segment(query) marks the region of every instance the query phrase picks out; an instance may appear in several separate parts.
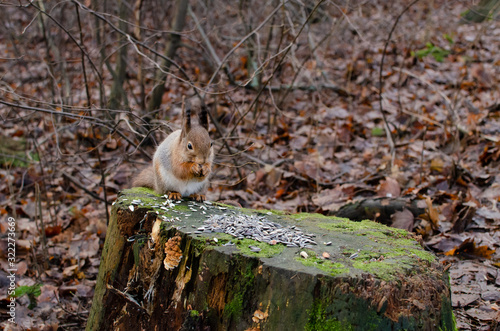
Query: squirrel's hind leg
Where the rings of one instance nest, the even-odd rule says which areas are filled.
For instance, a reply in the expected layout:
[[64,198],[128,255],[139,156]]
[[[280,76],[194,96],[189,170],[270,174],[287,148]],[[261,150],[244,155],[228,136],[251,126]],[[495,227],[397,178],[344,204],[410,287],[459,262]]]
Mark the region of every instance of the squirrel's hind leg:
[[198,202],[202,202],[206,199],[205,195],[197,194],[191,194],[189,197]]

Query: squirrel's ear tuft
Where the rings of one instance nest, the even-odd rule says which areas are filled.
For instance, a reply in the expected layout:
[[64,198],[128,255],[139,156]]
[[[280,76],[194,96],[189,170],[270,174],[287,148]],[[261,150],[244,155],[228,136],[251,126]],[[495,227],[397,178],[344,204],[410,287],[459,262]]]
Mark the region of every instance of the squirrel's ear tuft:
[[203,102],[203,104],[201,107],[201,111],[199,115],[199,121],[200,125],[208,131],[209,127],[208,120],[208,111],[207,107]]
[[183,106],[182,104],[183,110],[183,127],[182,129],[186,135],[190,130],[191,128],[191,107],[189,103],[190,102],[185,102],[185,97],[183,97]]

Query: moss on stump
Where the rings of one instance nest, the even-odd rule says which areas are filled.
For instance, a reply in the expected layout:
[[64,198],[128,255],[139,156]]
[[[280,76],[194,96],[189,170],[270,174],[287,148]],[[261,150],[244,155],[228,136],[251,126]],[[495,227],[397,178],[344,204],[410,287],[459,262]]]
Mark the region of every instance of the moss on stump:
[[[423,250],[415,237],[404,230],[393,229],[371,221],[357,222],[314,214],[287,215],[281,212],[248,210],[213,204],[199,204],[189,201],[171,204],[148,189],[124,190],[113,207],[112,216],[107,234],[92,307],[86,330],[246,330],[250,329],[275,330],[455,330],[451,306],[448,277],[433,254]],[[282,244],[272,245],[247,238],[238,239],[228,234],[196,231],[211,214],[234,215],[239,214],[259,214],[267,220],[289,227],[294,225],[304,232],[314,234],[317,244],[309,248],[288,247]]]

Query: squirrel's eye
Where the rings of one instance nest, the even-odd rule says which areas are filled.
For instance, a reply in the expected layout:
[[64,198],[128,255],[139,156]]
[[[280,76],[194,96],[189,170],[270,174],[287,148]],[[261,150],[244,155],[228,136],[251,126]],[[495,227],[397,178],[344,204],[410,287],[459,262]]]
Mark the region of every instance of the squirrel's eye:
[[212,141],[210,144],[210,147],[214,146],[213,145]]
[[190,143],[188,143],[187,148],[190,150],[194,149],[193,148],[192,144]]

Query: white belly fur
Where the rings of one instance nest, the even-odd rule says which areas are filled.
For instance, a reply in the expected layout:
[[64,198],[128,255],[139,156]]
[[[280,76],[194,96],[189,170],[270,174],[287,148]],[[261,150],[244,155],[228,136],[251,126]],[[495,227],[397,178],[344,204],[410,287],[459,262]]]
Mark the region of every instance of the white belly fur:
[[206,184],[207,178],[203,181],[186,181],[176,178],[171,172],[167,172],[162,166],[161,170],[161,177],[163,181],[163,185],[165,186],[166,191],[172,191],[179,192],[183,197],[187,197],[193,194],[197,194],[202,193]]

